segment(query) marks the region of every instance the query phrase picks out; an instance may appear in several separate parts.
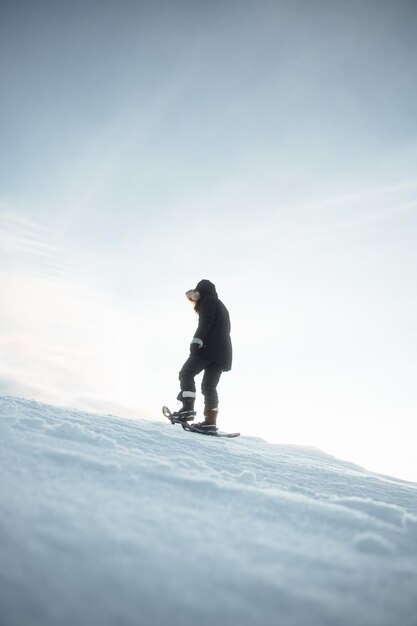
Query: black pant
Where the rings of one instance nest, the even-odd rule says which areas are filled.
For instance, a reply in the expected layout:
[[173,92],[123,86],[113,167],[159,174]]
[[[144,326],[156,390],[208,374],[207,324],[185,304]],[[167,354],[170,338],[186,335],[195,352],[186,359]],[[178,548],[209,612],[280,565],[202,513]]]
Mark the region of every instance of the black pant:
[[218,407],[218,399],[217,388],[222,372],[222,367],[218,364],[194,355],[191,355],[184,364],[179,374],[181,391],[188,391],[195,392],[196,389],[194,377],[204,370],[204,373],[201,386],[201,390],[205,400],[205,409],[212,409]]

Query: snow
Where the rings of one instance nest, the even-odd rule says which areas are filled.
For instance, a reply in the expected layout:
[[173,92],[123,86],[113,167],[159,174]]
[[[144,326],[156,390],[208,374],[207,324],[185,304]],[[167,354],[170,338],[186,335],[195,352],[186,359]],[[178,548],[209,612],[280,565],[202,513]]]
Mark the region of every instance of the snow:
[[109,415],[96,415],[42,404],[29,400],[2,396],[0,400],[0,626],[161,626],[252,625],[313,626],[417,626],[417,484],[371,473],[366,470],[313,449],[284,445],[271,445],[257,438],[217,439],[189,433],[164,421],[129,420]]

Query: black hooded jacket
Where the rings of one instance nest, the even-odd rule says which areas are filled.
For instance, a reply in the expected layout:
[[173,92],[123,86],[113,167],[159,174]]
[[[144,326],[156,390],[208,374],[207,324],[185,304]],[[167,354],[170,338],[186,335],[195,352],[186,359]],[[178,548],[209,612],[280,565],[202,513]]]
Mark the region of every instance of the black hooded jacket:
[[201,357],[221,365],[224,371],[230,370],[232,365],[232,347],[230,335],[231,325],[228,311],[225,306],[219,299],[214,284],[207,280],[201,280],[194,289],[200,293],[200,298],[198,302],[199,322],[194,338],[202,340],[204,345],[201,349]]

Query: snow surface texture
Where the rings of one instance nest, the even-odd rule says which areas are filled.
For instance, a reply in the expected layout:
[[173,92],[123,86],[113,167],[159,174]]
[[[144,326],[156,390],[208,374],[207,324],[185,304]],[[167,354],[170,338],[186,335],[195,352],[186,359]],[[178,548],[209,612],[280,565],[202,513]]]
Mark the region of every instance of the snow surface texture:
[[0,626],[168,626],[245,625],[417,626],[417,485],[373,474],[312,449],[268,444],[252,437],[227,440],[193,434],[164,422],[132,421],[108,415],[87,414],[10,397],[0,397]]

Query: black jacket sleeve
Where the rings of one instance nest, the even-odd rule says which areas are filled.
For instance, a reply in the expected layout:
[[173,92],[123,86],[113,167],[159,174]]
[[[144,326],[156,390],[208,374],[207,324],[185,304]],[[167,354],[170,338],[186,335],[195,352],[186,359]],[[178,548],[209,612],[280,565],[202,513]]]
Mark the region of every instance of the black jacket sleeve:
[[193,338],[201,339],[204,343],[204,340],[214,323],[216,318],[217,304],[217,299],[213,297],[205,297],[201,302],[199,314],[199,323],[196,331]]

